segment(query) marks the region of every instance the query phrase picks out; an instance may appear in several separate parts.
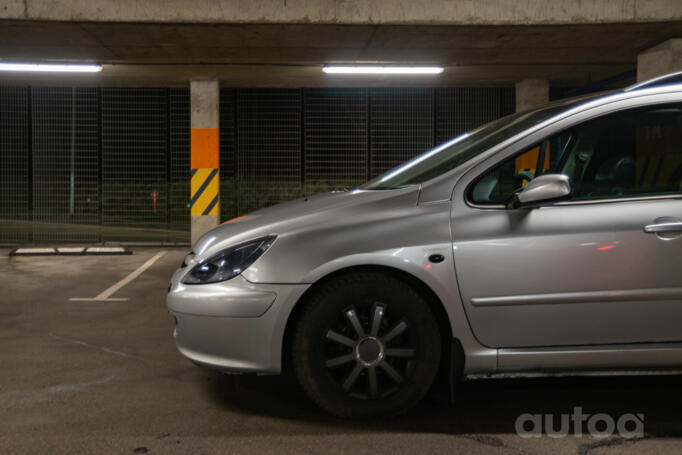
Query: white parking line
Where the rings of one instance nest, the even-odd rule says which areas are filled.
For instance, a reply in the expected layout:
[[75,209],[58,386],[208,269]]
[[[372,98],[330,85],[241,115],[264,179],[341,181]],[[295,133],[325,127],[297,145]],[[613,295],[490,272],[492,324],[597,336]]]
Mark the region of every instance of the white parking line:
[[128,284],[140,275],[152,265],[166,253],[166,251],[161,251],[148,260],[137,269],[115,284],[105,290],[94,298],[78,298],[74,297],[69,299],[71,301],[127,301],[127,298],[111,298],[109,297]]

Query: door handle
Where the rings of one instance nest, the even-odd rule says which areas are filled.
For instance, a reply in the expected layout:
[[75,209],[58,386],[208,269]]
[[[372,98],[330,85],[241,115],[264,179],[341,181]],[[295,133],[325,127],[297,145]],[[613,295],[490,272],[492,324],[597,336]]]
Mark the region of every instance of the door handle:
[[644,233],[659,233],[682,232],[682,222],[664,222],[662,223],[652,224],[644,227]]

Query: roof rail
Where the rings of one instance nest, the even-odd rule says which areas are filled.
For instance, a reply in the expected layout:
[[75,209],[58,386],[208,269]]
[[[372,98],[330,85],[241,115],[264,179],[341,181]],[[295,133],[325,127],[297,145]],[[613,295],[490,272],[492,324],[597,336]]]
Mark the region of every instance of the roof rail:
[[668,74],[647,80],[627,87],[622,91],[628,92],[629,91],[658,86],[678,83],[682,83],[682,71]]

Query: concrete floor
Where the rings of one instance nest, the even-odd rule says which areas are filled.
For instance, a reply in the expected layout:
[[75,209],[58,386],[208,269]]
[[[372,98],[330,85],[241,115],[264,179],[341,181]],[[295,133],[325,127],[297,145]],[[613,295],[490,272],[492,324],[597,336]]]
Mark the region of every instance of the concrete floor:
[[[172,321],[166,311],[164,301],[168,279],[186,251],[171,249],[138,278],[112,296],[130,300],[121,302],[73,302],[70,297],[93,297],[124,277],[157,253],[159,249],[139,249],[131,256],[9,258],[0,250],[0,430],[0,453],[296,453],[391,453],[525,453],[583,454],[618,453],[682,453],[682,380],[679,376],[550,378],[467,381],[460,387],[455,406],[450,406],[445,398],[434,393],[415,409],[401,417],[360,422],[344,421],[327,416],[308,402],[289,377],[223,377],[192,365],[178,354],[172,340]],[[645,437],[635,441],[615,437],[599,439],[588,436],[578,437],[523,439],[514,432],[515,419],[522,413],[549,413],[555,416],[570,412],[579,405],[585,413],[603,412],[616,417],[624,413],[645,413]]]

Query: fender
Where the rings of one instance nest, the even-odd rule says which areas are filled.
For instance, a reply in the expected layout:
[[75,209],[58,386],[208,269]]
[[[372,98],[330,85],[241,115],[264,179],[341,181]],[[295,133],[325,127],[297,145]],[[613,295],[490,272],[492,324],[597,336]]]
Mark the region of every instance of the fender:
[[[408,274],[420,281],[430,289],[440,301],[449,321],[452,334],[461,344],[466,354],[465,360],[464,373],[469,374],[495,371],[497,366],[497,350],[482,346],[474,337],[467,320],[458,290],[451,243],[444,243],[384,250],[346,256],[332,260],[314,269],[301,280],[305,283],[315,283],[334,273],[347,269],[364,266],[375,266],[398,270]],[[434,254],[442,254],[446,259],[439,263],[431,263],[428,258]]]

